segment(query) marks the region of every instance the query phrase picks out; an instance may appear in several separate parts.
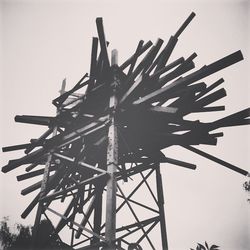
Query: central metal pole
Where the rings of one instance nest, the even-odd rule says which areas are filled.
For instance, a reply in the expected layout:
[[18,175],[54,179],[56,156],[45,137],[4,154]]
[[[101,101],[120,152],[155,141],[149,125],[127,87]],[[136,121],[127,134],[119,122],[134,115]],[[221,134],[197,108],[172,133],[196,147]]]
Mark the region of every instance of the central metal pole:
[[107,250],[115,250],[115,243],[116,235],[115,237],[116,229],[116,194],[117,186],[115,174],[117,170],[118,162],[118,141],[117,128],[115,122],[115,113],[117,104],[117,100],[116,91],[118,84],[118,80],[116,75],[115,70],[115,65],[117,65],[117,50],[113,50],[112,52],[111,65],[114,66],[112,69],[113,70],[113,81],[111,85],[112,93],[110,99],[109,105],[110,111],[110,117],[111,123],[108,132],[108,136],[107,159],[107,172],[109,173],[110,177],[107,183],[107,188],[106,211],[106,221],[105,236],[108,245]]

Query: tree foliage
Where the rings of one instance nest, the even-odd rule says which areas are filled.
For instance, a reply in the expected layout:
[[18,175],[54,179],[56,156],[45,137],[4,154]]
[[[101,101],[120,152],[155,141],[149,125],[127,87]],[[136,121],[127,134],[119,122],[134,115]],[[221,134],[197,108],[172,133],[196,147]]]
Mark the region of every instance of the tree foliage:
[[13,233],[10,229],[9,223],[9,219],[8,217],[4,217],[0,223],[0,239],[1,249],[5,250],[26,249],[30,246],[31,238],[31,227],[29,226],[25,226],[21,224],[16,224],[15,223]]
[[219,250],[219,246],[215,245],[213,245],[209,247],[209,246],[206,241],[204,245],[203,245],[199,243],[197,243],[197,245],[195,249],[191,248],[189,249],[192,250]]
[[[243,185],[244,188],[246,192],[248,192],[250,195],[250,179],[249,181],[245,181]],[[247,199],[248,202],[250,202],[250,199]]]
[[[30,249],[32,240],[32,228],[29,226],[25,226],[21,224],[15,224],[14,229],[10,230],[9,221],[9,217],[4,217],[0,223],[0,250],[25,250]],[[42,220],[39,225],[37,229],[37,233],[38,237],[36,239],[33,243],[34,248],[38,250],[71,250],[73,249],[61,241],[57,234],[54,234],[54,228],[50,221],[46,220]]]

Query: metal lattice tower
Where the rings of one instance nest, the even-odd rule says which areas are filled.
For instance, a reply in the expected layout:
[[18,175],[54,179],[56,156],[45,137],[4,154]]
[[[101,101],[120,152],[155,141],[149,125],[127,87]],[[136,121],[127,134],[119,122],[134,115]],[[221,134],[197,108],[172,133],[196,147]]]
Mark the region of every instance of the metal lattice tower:
[[[118,65],[118,53],[114,49],[109,59],[102,18],[96,18],[98,37],[93,38],[92,45],[90,73],[84,75],[71,90],[65,91],[66,80],[62,83],[61,95],[52,101],[57,109],[56,117],[22,115],[14,117],[16,122],[35,124],[48,126],[48,130],[37,139],[32,139],[30,143],[2,148],[4,152],[24,149],[26,156],[11,161],[1,169],[5,173],[24,165],[28,165],[24,174],[17,176],[18,182],[39,176],[42,180],[22,190],[22,195],[27,195],[36,190],[40,190],[22,214],[22,218],[26,218],[37,205],[37,210],[33,233],[33,250],[38,245],[40,218],[45,217],[53,225],[49,240],[56,241],[61,249],[142,249],[141,245],[147,244],[147,249],[168,249],[164,207],[163,186],[160,168],[162,162],[195,170],[196,165],[164,156],[161,150],[174,145],[178,145],[243,175],[248,175],[248,172],[203,151],[194,146],[202,144],[207,145],[216,145],[217,139],[223,135],[218,129],[225,127],[249,124],[250,108],[246,109],[218,120],[207,123],[186,119],[185,115],[200,112],[213,112],[224,110],[225,106],[209,106],[226,95],[225,88],[216,89],[224,82],[222,78],[212,84],[206,84],[200,80],[243,59],[240,50],[183,76],[195,67],[193,60],[197,55],[194,53],[186,59],[182,57],[170,62],[170,58],[179,37],[196,14],[192,13],[161,50],[164,40],[158,39],[156,43],[140,41],[134,54],[122,64]],[[161,243],[156,247],[152,241],[151,233],[158,229]],[[70,231],[70,241],[67,245],[59,234],[66,229]],[[59,220],[55,226],[50,216],[58,216]],[[137,192],[144,192],[145,196],[133,198]],[[128,217],[123,212],[125,207],[132,217]],[[124,191],[123,185],[129,185],[130,191]],[[135,206],[140,209],[147,212],[141,214]],[[65,204],[58,207],[53,204]],[[153,201],[149,201],[149,195]]]

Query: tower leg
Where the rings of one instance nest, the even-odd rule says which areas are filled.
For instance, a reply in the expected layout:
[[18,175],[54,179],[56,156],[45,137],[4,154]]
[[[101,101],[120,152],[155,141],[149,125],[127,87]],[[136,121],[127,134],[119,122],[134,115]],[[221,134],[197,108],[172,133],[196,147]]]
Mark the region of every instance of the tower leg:
[[[103,188],[101,187],[96,190],[96,195],[94,207],[94,221],[93,228],[95,233],[99,235],[100,235],[101,230],[102,214],[102,202]],[[95,237],[94,237],[92,241],[91,240],[91,245],[95,245],[95,244],[100,242],[100,239]],[[93,250],[97,250],[100,248],[98,247],[94,248],[93,249]]]
[[164,204],[164,200],[162,184],[162,177],[160,171],[160,164],[156,169],[156,178],[157,190],[158,202],[160,217],[161,236],[162,240],[162,249],[164,250],[168,250],[167,234],[166,227],[165,217]]

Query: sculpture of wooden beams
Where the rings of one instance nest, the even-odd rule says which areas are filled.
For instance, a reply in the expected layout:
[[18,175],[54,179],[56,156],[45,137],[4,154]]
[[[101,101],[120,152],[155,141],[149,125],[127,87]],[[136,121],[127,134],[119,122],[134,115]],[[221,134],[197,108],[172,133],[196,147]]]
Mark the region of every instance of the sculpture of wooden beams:
[[[159,223],[161,232],[161,249],[168,249],[164,209],[163,189],[160,168],[160,162],[192,169],[196,169],[196,165],[167,157],[160,150],[171,146],[177,145],[202,156],[242,175],[248,175],[247,171],[209,154],[197,148],[198,145],[216,145],[218,138],[222,136],[221,128],[249,124],[250,108],[246,109],[218,120],[206,123],[186,118],[186,115],[201,112],[212,112],[224,110],[225,106],[216,106],[215,102],[226,96],[226,90],[220,85],[224,82],[222,78],[211,84],[204,83],[204,78],[243,59],[242,53],[238,51],[226,56],[199,69],[195,69],[194,58],[198,55],[194,53],[187,58],[172,59],[171,55],[181,34],[196,14],[192,13],[175,34],[169,40],[163,48],[163,40],[158,39],[156,43],[140,41],[133,55],[119,66],[117,62],[117,52],[113,51],[111,61],[107,49],[108,43],[105,37],[102,19],[96,18],[98,37],[94,37],[91,54],[90,73],[84,75],[72,89],[65,91],[65,80],[61,91],[61,95],[51,102],[57,107],[57,115],[53,117],[22,115],[14,117],[16,122],[47,126],[47,131],[38,138],[27,143],[3,148],[4,152],[16,150],[25,150],[25,157],[10,161],[1,170],[6,173],[23,165],[27,166],[26,173],[17,176],[18,182],[40,176],[42,180],[20,191],[22,195],[32,194],[36,189],[38,192],[21,216],[25,219],[36,206],[38,207],[33,236],[35,250],[37,230],[42,216],[56,215],[60,218],[59,223],[55,225],[53,234],[57,235],[66,228],[72,231],[70,245],[72,249],[143,249],[140,245],[147,244],[147,249],[160,249],[160,245],[156,247],[150,238],[150,233]],[[147,200],[143,196],[141,201],[132,197],[143,185],[156,204],[147,204]],[[124,220],[119,227],[115,220],[121,215],[120,209],[126,206],[132,215],[133,221]],[[129,194],[122,191],[121,181],[131,183],[135,175],[141,179]],[[134,204],[149,212],[153,215],[143,219],[133,209]],[[59,200],[69,202],[63,213],[58,211],[52,205]],[[151,175],[155,175],[155,190],[148,182]],[[106,210],[106,217],[102,214]]]

